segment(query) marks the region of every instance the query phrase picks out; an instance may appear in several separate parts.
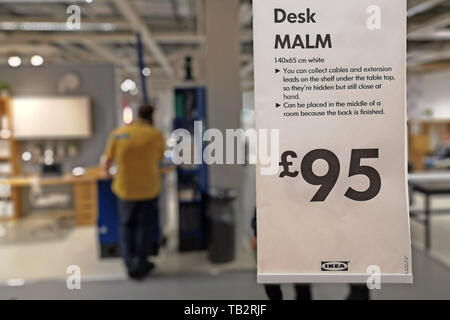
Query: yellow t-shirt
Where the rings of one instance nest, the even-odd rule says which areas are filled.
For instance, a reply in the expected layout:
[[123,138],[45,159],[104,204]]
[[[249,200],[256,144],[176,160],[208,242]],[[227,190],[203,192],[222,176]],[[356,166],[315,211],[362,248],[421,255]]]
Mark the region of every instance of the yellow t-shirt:
[[163,157],[164,149],[164,141],[163,136],[159,130],[145,123],[139,121],[129,125],[116,129],[111,135],[108,142],[105,153],[106,157],[115,161],[118,167],[118,171],[114,178],[112,189],[117,196],[124,200],[147,200],[158,196],[160,189],[160,177],[159,164]]

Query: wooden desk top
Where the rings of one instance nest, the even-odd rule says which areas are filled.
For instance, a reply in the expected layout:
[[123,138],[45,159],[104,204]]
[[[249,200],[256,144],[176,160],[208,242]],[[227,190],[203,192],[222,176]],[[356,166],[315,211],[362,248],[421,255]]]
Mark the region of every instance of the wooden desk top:
[[[86,169],[86,173],[82,176],[76,177],[69,173],[61,176],[55,177],[44,177],[37,175],[31,175],[15,176],[5,179],[0,179],[0,184],[8,184],[14,187],[26,187],[31,185],[35,183],[42,185],[53,185],[70,184],[88,182],[94,182],[100,180],[107,180],[112,179],[103,175],[101,169],[97,167]],[[174,171],[174,167],[161,168],[161,174],[166,174]]]
[[15,176],[5,179],[0,179],[0,184],[9,184],[13,187],[24,187],[29,186],[35,183],[42,185],[54,185],[69,184],[87,182],[93,182],[99,180],[108,179],[101,175],[101,172],[99,168],[86,169],[86,173],[82,176],[76,177],[71,174],[67,174],[57,177],[44,177],[37,175],[31,175]]

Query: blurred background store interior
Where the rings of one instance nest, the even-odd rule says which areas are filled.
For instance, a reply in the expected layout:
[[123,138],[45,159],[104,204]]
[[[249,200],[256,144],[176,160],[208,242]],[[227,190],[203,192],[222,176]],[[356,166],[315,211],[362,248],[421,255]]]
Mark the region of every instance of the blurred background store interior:
[[[252,0],[0,0],[0,299],[52,298],[67,299],[209,299],[265,299],[264,291],[256,282],[255,256],[249,241],[252,235],[250,223],[255,207],[255,174],[253,165],[171,167],[168,147],[162,194],[160,201],[163,241],[154,274],[140,284],[127,280],[119,255],[116,199],[110,190],[110,181],[99,176],[100,159],[109,134],[117,126],[135,120],[138,105],[147,93],[157,109],[155,125],[163,131],[170,145],[170,133],[178,127],[192,130],[193,120],[201,120],[212,128],[250,128],[254,127],[252,17]],[[450,0],[408,0],[407,72],[408,152],[409,161],[414,285],[385,285],[371,294],[374,299],[450,299]],[[237,191],[237,198],[230,202],[234,213],[228,222],[210,220],[205,206],[206,194],[211,187],[230,188]],[[346,285],[314,285],[315,298],[342,299],[348,290]],[[82,290],[66,290],[67,266],[79,265],[83,277]],[[79,8],[81,16],[80,27],[69,31],[66,22]]]

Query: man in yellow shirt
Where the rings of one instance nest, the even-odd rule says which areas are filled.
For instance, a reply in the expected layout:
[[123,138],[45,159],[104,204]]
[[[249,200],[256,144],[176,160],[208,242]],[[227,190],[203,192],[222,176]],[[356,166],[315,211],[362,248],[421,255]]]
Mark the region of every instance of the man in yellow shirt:
[[163,158],[164,148],[163,134],[153,126],[153,116],[154,108],[150,105],[141,105],[138,110],[138,120],[130,125],[121,127],[113,131],[109,139],[105,152],[106,160],[104,169],[108,176],[112,166],[116,163],[118,170],[113,179],[112,189],[119,199],[119,211],[121,231],[121,246],[122,254],[128,273],[131,278],[139,279],[144,277],[154,268],[154,264],[146,260],[150,253],[152,241],[152,235],[157,234],[159,229],[158,197],[160,190],[160,162]]

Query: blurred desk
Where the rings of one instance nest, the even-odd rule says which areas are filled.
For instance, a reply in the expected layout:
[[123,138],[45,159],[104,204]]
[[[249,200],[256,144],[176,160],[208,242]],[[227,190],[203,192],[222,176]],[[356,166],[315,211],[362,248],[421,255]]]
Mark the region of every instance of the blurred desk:
[[[450,196],[450,173],[446,172],[432,172],[428,173],[418,173],[409,175],[409,183],[412,187],[413,191],[417,191],[425,196],[425,217],[423,221],[425,228],[425,249],[428,251],[431,247],[431,229],[430,220],[432,212],[431,207],[431,197],[438,195],[446,195]],[[450,214],[450,209],[439,212],[446,214]],[[411,216],[414,217],[419,216],[416,214],[411,212]]]
[[448,171],[431,171],[433,172],[413,173],[409,174],[408,176],[408,180],[410,183],[433,182],[450,182],[450,172]]
[[[91,225],[95,224],[97,216],[98,199],[97,190],[97,181],[102,179],[99,168],[94,168],[86,171],[85,175],[78,177],[68,174],[58,177],[43,177],[38,175],[20,176],[15,176],[5,179],[0,179],[0,184],[6,184],[10,185],[12,190],[19,190],[24,187],[29,187],[35,185],[47,186],[52,185],[64,185],[69,184],[73,185],[73,191],[74,215],[76,224],[80,226],[85,225]],[[22,217],[22,208],[21,201],[17,201],[15,204],[15,219]]]
[[8,184],[14,187],[25,187],[33,185],[31,184],[48,185],[71,184],[76,183],[94,181],[98,179],[91,177],[75,177],[72,175],[67,174],[60,177],[43,177],[38,175],[22,176],[16,176],[6,179],[0,179],[0,184]]

